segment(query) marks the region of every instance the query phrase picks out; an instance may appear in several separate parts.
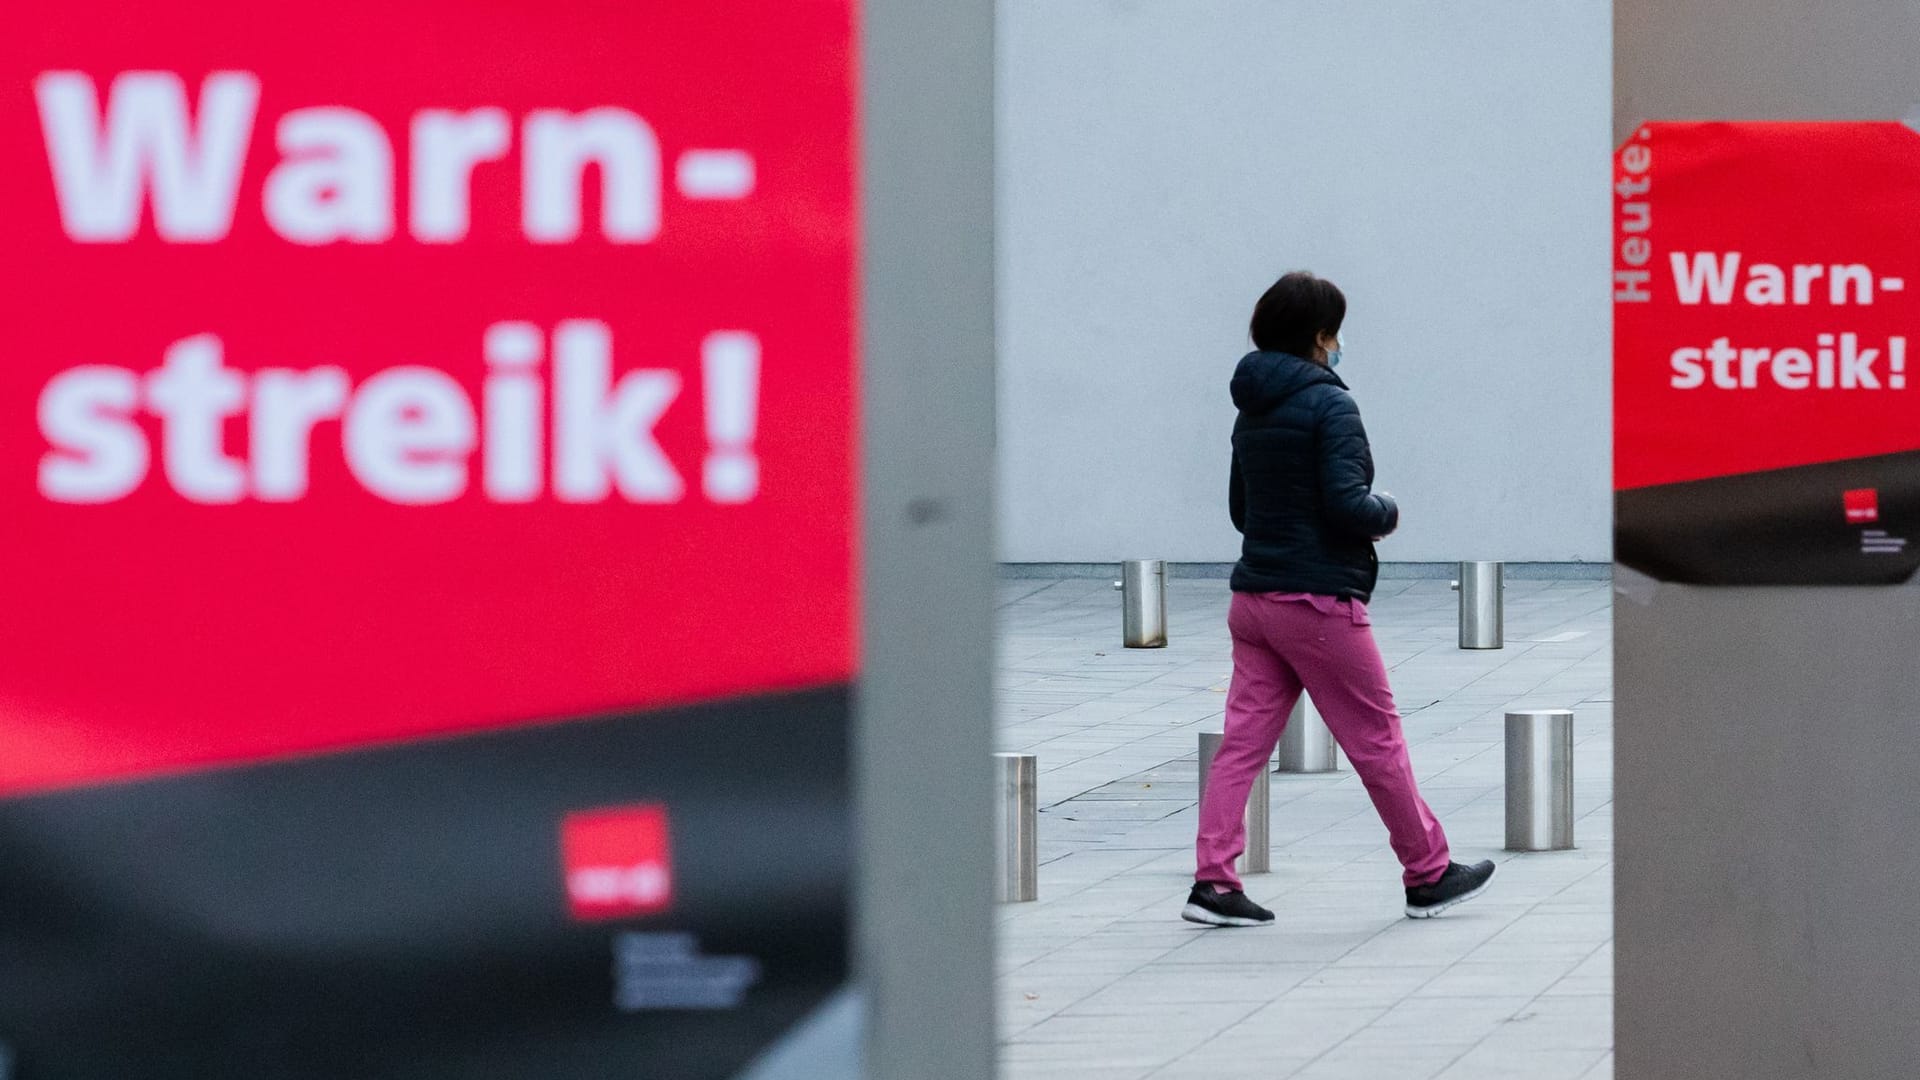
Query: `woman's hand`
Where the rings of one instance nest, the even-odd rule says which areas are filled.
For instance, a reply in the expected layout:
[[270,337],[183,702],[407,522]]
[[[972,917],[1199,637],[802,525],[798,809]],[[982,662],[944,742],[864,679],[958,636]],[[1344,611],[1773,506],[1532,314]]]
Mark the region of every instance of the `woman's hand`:
[[[1395,506],[1397,511],[1398,504],[1390,492],[1383,490],[1377,493]],[[1377,543],[1382,542],[1386,537],[1383,535],[1372,537],[1372,542]]]

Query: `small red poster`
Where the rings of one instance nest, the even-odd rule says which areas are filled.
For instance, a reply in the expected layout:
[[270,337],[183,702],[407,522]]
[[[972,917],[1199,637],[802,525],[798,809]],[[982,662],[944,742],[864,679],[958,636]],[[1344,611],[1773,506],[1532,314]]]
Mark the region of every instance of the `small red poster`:
[[1897,123],[1651,123],[1637,130],[1615,154],[1615,416],[1616,556],[1621,562],[1666,580],[1705,584],[1872,584],[1905,581],[1920,565],[1908,541],[1920,530],[1920,376],[1909,348],[1920,314],[1920,136]]

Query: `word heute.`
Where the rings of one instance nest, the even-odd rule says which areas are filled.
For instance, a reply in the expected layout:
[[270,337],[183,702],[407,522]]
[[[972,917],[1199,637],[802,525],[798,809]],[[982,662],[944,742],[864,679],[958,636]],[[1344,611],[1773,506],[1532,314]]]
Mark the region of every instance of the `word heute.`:
[[[486,328],[483,348],[488,369],[478,411],[465,388],[444,370],[420,366],[392,366],[354,385],[341,367],[264,368],[248,373],[225,366],[222,341],[213,333],[189,337],[169,346],[161,366],[144,374],[116,366],[89,365],[62,372],[50,381],[39,399],[38,424],[51,449],[41,459],[37,482],[42,496],[61,503],[94,504],[124,499],[146,482],[153,454],[138,416],[144,412],[160,422],[160,457],[166,482],[184,499],[203,504],[298,501],[308,495],[312,436],[317,424],[338,419],[343,455],[351,474],[368,492],[396,504],[448,503],[469,491],[475,449],[481,456],[481,490],[494,503],[526,503],[541,498],[547,484],[545,399],[551,391],[551,492],[561,502],[590,503],[618,496],[635,503],[674,503],[684,495],[683,479],[653,439],[654,426],[681,392],[681,377],[672,370],[635,370],[613,380],[611,330],[598,320],[568,320],[553,329],[551,386],[540,377],[546,337],[530,322],[501,322]],[[751,333],[728,331],[706,336],[701,359],[710,446],[703,477],[704,494],[715,503],[746,503],[759,490],[758,463],[752,451],[761,345]],[[243,415],[248,433],[246,458],[234,456],[223,443],[227,420]]]
[[1653,272],[1646,267],[1655,253],[1651,238],[1652,206],[1649,196],[1653,185],[1649,173],[1653,163],[1650,128],[1641,128],[1634,140],[1616,156],[1620,174],[1613,188],[1618,200],[1620,242],[1618,246],[1618,262],[1624,264],[1615,268],[1613,300],[1617,303],[1637,303],[1650,301],[1653,297],[1648,287]]

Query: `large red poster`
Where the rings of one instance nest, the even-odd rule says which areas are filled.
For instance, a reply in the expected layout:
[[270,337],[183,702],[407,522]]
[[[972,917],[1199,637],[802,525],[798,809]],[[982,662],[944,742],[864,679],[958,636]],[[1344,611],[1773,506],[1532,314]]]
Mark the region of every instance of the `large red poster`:
[[1920,318],[1920,134],[1896,123],[1652,123],[1636,131],[1615,156],[1616,485],[1619,559],[1679,582],[1760,584],[1875,583],[1905,580],[1917,567],[1907,539],[1920,522],[1920,391],[1908,341]]
[[[370,871],[335,832],[362,827],[361,848],[462,818],[530,888],[521,914],[462,893],[476,920],[511,938],[548,919],[671,918],[716,889],[805,888],[825,903],[814,981],[838,980],[846,685],[854,675],[854,12],[851,0],[344,2],[311,7],[82,1],[13,5],[0,49],[0,204],[6,207],[0,419],[0,860],[59,848],[67,875],[13,909],[51,912],[136,815],[243,892],[275,878],[231,832],[253,814],[313,851],[313,877],[366,876],[334,920],[365,925],[335,942],[350,952],[389,931],[403,857]],[[39,977],[106,978],[115,961],[49,945],[30,915],[0,945],[1,1056],[16,1044],[23,1078],[109,1075],[116,1018],[59,1041],[8,978],[9,962],[37,957]],[[806,836],[739,838],[741,800],[780,798],[781,782],[736,791],[758,771],[785,769],[809,810],[789,815]],[[768,838],[807,864],[754,882],[698,872]],[[436,837],[415,836],[406,854],[462,879],[474,873]],[[760,744],[729,768],[689,750],[701,733]],[[288,1077],[299,1072],[263,1052],[218,1059]],[[565,864],[592,852],[622,852],[613,868]],[[358,784],[359,818],[329,817]],[[578,968],[603,980],[605,941]],[[157,925],[190,918],[155,897]],[[282,925],[290,955],[314,930]],[[788,974],[761,957],[769,986]],[[211,833],[233,842],[194,854]]]

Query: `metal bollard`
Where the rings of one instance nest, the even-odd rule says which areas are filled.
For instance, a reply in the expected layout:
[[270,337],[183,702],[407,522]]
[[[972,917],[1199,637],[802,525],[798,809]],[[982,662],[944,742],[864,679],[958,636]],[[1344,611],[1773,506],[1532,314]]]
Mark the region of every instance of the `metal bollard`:
[[1564,850],[1573,848],[1573,711],[1559,709],[1510,712],[1505,718],[1506,849],[1516,851]]
[[[1270,782],[1263,767],[1258,773],[1249,794],[1245,815],[1247,841],[1245,850],[1236,863],[1241,874],[1270,873]],[[1204,803],[1208,775],[1224,736],[1221,732],[1201,732],[1199,736],[1199,798]]]
[[995,900],[1001,903],[1035,901],[1038,895],[1037,800],[1037,757],[1025,754],[998,753],[994,755],[997,787],[995,835],[996,859]]
[[1134,560],[1121,563],[1122,579],[1113,586],[1122,592],[1123,608],[1123,645],[1128,648],[1161,648],[1167,645],[1165,592],[1165,563],[1161,560]]
[[1317,773],[1336,772],[1340,770],[1340,750],[1322,718],[1306,694],[1302,692],[1288,720],[1279,742],[1278,766],[1275,771],[1283,773]]
[[1459,649],[1487,650],[1503,648],[1503,605],[1504,595],[1503,564],[1498,562],[1462,562],[1459,566],[1459,579],[1451,584],[1459,594]]

